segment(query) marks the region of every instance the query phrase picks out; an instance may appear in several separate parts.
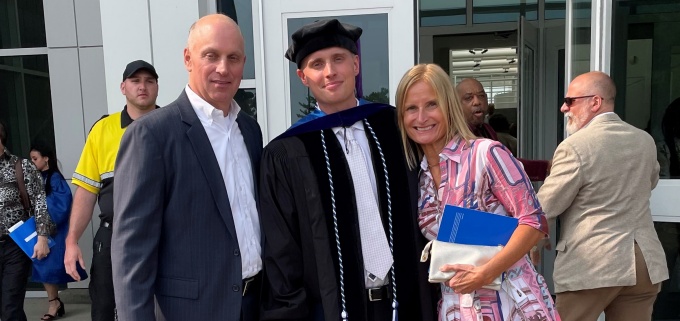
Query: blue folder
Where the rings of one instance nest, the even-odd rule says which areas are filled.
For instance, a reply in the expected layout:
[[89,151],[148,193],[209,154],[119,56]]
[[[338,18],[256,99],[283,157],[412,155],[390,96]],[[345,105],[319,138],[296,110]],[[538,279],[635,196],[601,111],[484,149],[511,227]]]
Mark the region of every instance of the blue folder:
[[[28,256],[30,258],[32,257],[34,252],[34,248],[37,242],[37,236],[35,218],[31,217],[24,222],[20,222],[16,224],[9,229],[10,233],[10,236],[14,241]],[[48,247],[52,248],[55,244],[54,240],[48,236]]]
[[451,205],[447,205],[444,210],[440,224],[437,240],[439,241],[462,244],[491,246],[506,245],[508,241],[518,225],[518,219],[511,217],[464,208]]

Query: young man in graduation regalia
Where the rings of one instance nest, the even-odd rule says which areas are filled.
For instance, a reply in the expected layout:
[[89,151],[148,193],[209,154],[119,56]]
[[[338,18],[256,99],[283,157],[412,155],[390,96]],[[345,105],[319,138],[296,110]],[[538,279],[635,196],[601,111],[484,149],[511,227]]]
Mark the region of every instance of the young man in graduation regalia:
[[284,56],[298,66],[297,75],[313,94],[318,103],[316,111],[299,121],[264,148],[261,170],[260,200],[262,228],[265,235],[264,258],[265,282],[264,286],[262,320],[315,320],[385,321],[399,319],[403,321],[434,320],[435,309],[432,298],[432,288],[427,282],[426,266],[418,261],[424,242],[416,221],[417,173],[409,172],[400,143],[394,107],[388,105],[371,103],[355,97],[355,77],[359,74],[360,62],[356,42],[362,33],[361,29],[332,19],[320,21],[304,26],[292,34],[292,44]]

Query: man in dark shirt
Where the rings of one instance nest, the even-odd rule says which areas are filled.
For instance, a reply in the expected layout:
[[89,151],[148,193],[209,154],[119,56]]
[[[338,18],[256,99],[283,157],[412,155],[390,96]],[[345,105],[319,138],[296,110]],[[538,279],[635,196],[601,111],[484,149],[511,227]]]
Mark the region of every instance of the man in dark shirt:
[[[475,79],[471,78],[464,78],[456,87],[457,92],[467,118],[468,124],[471,130],[476,136],[495,140],[499,141],[497,134],[491,126],[484,122],[485,117],[489,110],[488,97],[481,83]],[[527,174],[532,181],[543,181],[549,173],[550,167],[550,161],[542,160],[530,160],[517,158],[522,163]]]

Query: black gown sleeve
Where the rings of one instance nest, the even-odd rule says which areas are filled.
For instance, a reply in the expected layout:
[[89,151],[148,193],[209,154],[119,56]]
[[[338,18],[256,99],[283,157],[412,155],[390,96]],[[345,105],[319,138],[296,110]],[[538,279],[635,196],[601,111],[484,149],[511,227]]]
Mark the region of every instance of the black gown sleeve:
[[283,146],[277,146],[278,142],[274,141],[264,149],[261,161],[260,176],[260,212],[262,229],[264,236],[263,258],[264,276],[262,303],[261,320],[307,320],[309,313],[307,302],[307,294],[304,287],[303,247],[300,241],[300,233],[298,217],[293,191],[304,187],[300,178],[291,173],[291,168]]

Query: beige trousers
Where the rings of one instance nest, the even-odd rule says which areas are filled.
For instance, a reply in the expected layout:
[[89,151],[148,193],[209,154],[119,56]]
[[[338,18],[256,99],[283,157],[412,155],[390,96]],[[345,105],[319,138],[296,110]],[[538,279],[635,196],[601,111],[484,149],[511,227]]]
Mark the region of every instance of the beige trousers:
[[648,270],[639,246],[635,243],[636,285],[590,289],[586,290],[557,293],[556,307],[562,321],[596,321],[601,313],[605,313],[606,321],[647,321],[651,320],[653,304],[660,289],[662,283],[652,284],[649,275]]

